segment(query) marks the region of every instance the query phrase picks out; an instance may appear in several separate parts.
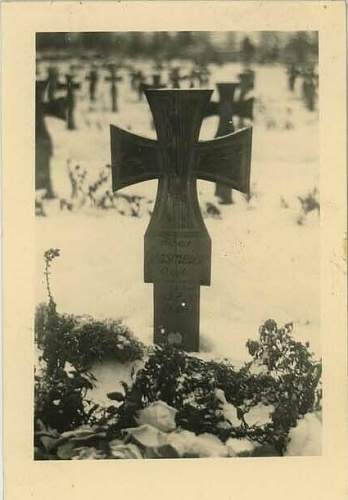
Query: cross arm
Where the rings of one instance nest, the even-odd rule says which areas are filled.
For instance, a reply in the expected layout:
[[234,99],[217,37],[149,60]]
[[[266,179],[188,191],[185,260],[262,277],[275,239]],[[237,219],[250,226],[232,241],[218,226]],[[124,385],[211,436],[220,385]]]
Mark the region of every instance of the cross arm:
[[110,125],[111,141],[112,182],[114,191],[133,184],[160,177],[160,152],[156,141],[133,134],[116,126]]
[[204,180],[221,183],[246,194],[249,193],[251,155],[252,131],[252,127],[239,130],[236,132],[211,140],[199,142],[196,147],[196,159],[194,171],[196,177]]
[[109,81],[114,82],[123,81],[123,77],[121,76],[110,75],[105,77],[105,81]]
[[234,103],[234,114],[242,118],[247,118],[251,120],[253,117],[253,108],[254,98],[252,97],[245,100],[238,101]]
[[43,103],[44,109],[44,114],[48,116],[51,116],[64,120],[66,119],[67,105],[67,101],[65,97],[61,97],[51,101]]
[[214,101],[209,101],[206,107],[204,112],[204,116],[205,118],[216,115],[219,115],[219,103]]

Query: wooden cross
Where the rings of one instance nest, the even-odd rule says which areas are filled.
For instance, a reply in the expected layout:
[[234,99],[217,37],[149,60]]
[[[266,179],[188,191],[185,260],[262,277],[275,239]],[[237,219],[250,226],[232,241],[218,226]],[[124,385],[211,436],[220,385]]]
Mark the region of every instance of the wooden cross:
[[173,67],[169,75],[169,78],[173,89],[179,89],[180,87],[180,81],[183,80],[188,79],[188,77],[186,76],[181,76],[180,73],[180,68],[178,67]]
[[97,70],[92,68],[86,78],[89,82],[89,93],[90,101],[94,102],[96,99],[96,92],[97,84],[99,77]]
[[302,88],[303,95],[307,109],[310,111],[315,111],[316,84],[315,79],[315,74],[312,68],[307,68],[303,70],[302,75],[303,79]]
[[151,179],[159,179],[156,202],[150,222],[145,234],[144,251],[144,282],[154,284],[154,342],[174,344],[188,351],[199,351],[199,319],[200,285],[210,286],[211,268],[211,241],[201,214],[198,201],[196,184],[198,179],[224,183],[245,193],[249,191],[252,128],[247,128],[221,138],[198,142],[200,127],[213,90],[149,90],[145,92],[154,119],[158,141],[134,135],[111,124],[111,147],[113,190]]
[[109,67],[110,72],[110,76],[106,77],[105,80],[111,82],[111,91],[112,111],[117,113],[118,109],[118,103],[117,99],[118,95],[117,88],[117,83],[118,81],[122,81],[122,77],[117,75],[117,69],[114,65]]
[[70,131],[76,129],[75,121],[74,117],[75,101],[75,90],[80,89],[80,83],[74,81],[74,74],[66,74],[66,84],[59,84],[58,88],[67,90],[66,100],[67,104],[67,112],[66,117],[67,123],[67,127]]
[[[235,128],[233,122],[233,117],[237,116],[242,119],[245,118],[252,119],[253,113],[253,98],[237,101],[234,99],[236,90],[239,88],[239,83],[235,82],[230,83],[218,83],[216,84],[219,96],[219,102],[214,102],[212,101],[208,104],[205,115],[206,117],[216,115],[219,117],[219,122],[215,137],[223,136],[235,131]],[[221,203],[225,204],[229,204],[233,203],[231,188],[225,184],[217,183],[216,186],[215,195],[219,198]]]
[[55,97],[55,93],[58,87],[59,83],[59,75],[58,70],[56,66],[49,66],[48,71],[48,85],[47,92],[48,100],[49,102],[53,101]]
[[292,63],[288,66],[287,70],[288,76],[288,87],[290,91],[294,91],[295,83],[297,78],[300,74],[300,72],[299,70],[294,63]]
[[66,111],[67,105],[66,98],[60,98],[45,102],[45,95],[48,83],[48,80],[38,80],[36,83],[36,90],[35,97],[36,101],[35,114],[35,189],[45,189],[45,198],[53,198],[54,196],[50,173],[50,159],[53,153],[53,147],[51,138],[44,119],[45,116],[52,116],[64,120],[66,119]]
[[166,85],[162,83],[161,79],[161,75],[157,73],[156,73],[152,75],[152,83],[143,83],[145,82],[140,83],[140,88],[142,93],[143,93],[147,90],[154,89],[161,89],[166,87]]
[[193,68],[190,75],[189,74],[190,86],[192,89],[195,85],[195,81],[196,83],[197,81],[199,88],[201,88],[208,85],[209,83],[209,77],[210,73],[207,67],[203,66],[198,66]]
[[237,76],[239,76],[240,86],[240,101],[244,98],[246,94],[254,88],[255,76],[255,72],[252,70],[246,70],[244,71]]

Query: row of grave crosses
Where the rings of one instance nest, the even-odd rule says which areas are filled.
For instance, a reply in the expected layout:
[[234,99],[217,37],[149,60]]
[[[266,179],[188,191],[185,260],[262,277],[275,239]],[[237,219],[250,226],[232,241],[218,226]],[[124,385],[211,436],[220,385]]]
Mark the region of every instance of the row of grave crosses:
[[[80,88],[80,84],[74,81],[74,74],[67,74],[65,83],[61,83],[56,68],[50,67],[47,80],[37,82],[36,98],[37,102],[36,111],[36,136],[37,140],[36,171],[36,189],[47,189],[46,197],[54,197],[49,174],[51,157],[53,149],[52,142],[44,122],[44,116],[49,115],[65,120],[69,131],[76,128],[74,113],[76,97],[74,91]],[[240,82],[220,83],[216,84],[219,97],[219,102],[210,102],[205,111],[204,117],[216,115],[219,119],[218,125],[215,137],[223,136],[235,130],[244,126],[245,119],[251,120],[253,116],[253,97],[245,98],[246,94],[254,87],[254,72],[247,71],[239,75]],[[109,64],[108,69],[111,75],[104,80],[111,82],[112,109],[115,113],[118,109],[117,100],[117,82],[123,78],[117,74],[118,66]],[[216,186],[215,194],[222,204],[233,204],[232,192],[231,188],[218,182]],[[159,74],[154,74],[152,83],[143,83],[139,86],[141,94],[151,89],[166,88],[161,81]],[[92,68],[88,76],[90,87],[90,98],[95,100],[96,84],[99,77],[96,69]],[[66,89],[66,97],[56,97],[57,92]]]
[[[209,141],[198,141],[202,121],[209,111],[209,102],[213,90],[147,89],[145,93],[152,113],[157,135],[157,141],[138,136],[111,125],[111,160],[114,191],[130,185],[152,179],[158,179],[158,189],[154,210],[144,239],[144,282],[153,284],[154,316],[154,342],[158,344],[171,344],[189,351],[199,351],[200,299],[200,285],[210,286],[211,273],[211,241],[203,220],[198,201],[197,190],[197,179],[216,182],[247,194],[249,192],[252,128],[244,128]],[[221,96],[227,87],[220,87]]]
[[[209,286],[211,278],[211,241],[203,220],[197,196],[197,179],[215,182],[218,189],[235,189],[245,194],[249,193],[252,134],[252,128],[234,129],[233,116],[243,119],[252,117],[252,101],[244,99],[246,91],[240,89],[240,98],[235,101],[236,83],[217,84],[219,102],[215,103],[210,101],[213,90],[204,89],[143,89],[151,110],[157,135],[157,141],[136,135],[111,125],[111,155],[113,190],[151,179],[158,179],[158,191],[152,216],[145,234],[144,247],[144,282],[153,284],[154,318],[154,342],[160,344],[168,343],[190,351],[199,351],[200,339],[200,286]],[[65,98],[56,98],[54,92],[48,96],[48,81],[38,81],[36,89],[36,168],[37,188],[41,188],[49,169],[49,161],[52,154],[52,143],[45,125],[44,115],[50,115],[69,120],[67,110],[74,102],[74,90],[73,79],[68,76],[66,84],[67,94]],[[219,124],[215,139],[198,142],[199,132],[204,117],[218,115]],[[250,75],[245,80],[245,86],[250,88],[252,84]]]
[[297,79],[300,78],[302,79],[302,94],[306,107],[310,111],[314,111],[316,102],[318,83],[318,75],[314,68],[312,64],[302,65],[297,65],[294,63],[290,63],[287,68],[288,82],[288,86],[289,90],[293,92],[295,89],[295,84]]
[[[163,81],[161,71],[163,67],[157,64],[150,80],[150,82],[141,70],[135,70],[131,67],[128,68],[130,73],[130,85],[133,90],[137,92],[139,101],[141,101],[145,90],[152,88],[180,88],[183,81],[189,81],[189,88],[202,88],[208,86],[210,73],[206,66],[195,66],[186,74],[182,74],[179,66],[175,66],[169,69],[167,84]],[[123,78],[117,74],[122,66],[112,63],[108,63],[105,67],[111,74],[103,80],[110,82],[111,108],[112,112],[117,112],[118,108],[117,95],[118,97],[117,84]],[[67,87],[68,83],[62,84],[59,79],[58,69],[51,65],[48,69],[48,97],[50,101],[54,98],[56,91]],[[89,83],[89,98],[91,102],[96,102],[97,88],[100,77],[97,66],[93,65],[85,78]],[[240,99],[243,99],[248,92],[253,88],[254,72],[250,70],[246,70],[239,74]],[[70,92],[73,96],[73,91],[80,88],[81,84],[76,84],[73,80],[77,65],[71,65],[70,72],[65,78],[70,80]]]

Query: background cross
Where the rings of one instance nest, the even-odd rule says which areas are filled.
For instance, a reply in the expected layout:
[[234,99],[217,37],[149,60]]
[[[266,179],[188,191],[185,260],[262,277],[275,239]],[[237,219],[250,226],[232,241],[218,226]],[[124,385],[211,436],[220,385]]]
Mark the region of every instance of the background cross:
[[74,81],[74,74],[66,74],[66,83],[60,83],[58,86],[59,89],[66,89],[67,93],[66,95],[67,111],[66,117],[67,123],[67,127],[70,131],[76,129],[74,114],[75,104],[75,90],[80,89],[80,83]]
[[90,101],[94,102],[96,99],[96,90],[99,77],[98,72],[96,68],[92,68],[86,78],[89,82],[89,93]]
[[[206,108],[205,117],[216,115],[219,117],[219,122],[215,137],[223,136],[235,131],[233,120],[234,117],[239,117],[240,121],[246,118],[251,120],[253,116],[253,98],[235,100],[236,91],[240,88],[238,82],[218,83],[216,85],[218,92],[219,98],[218,102],[211,101]],[[228,185],[217,183],[216,186],[215,194],[223,204],[233,204],[232,191]]]
[[112,109],[113,113],[118,111],[118,102],[117,98],[118,96],[117,87],[117,83],[118,81],[122,81],[122,77],[117,75],[117,70],[116,66],[111,65],[110,67],[109,65],[110,76],[106,77],[105,76],[105,80],[111,82],[111,89],[110,87],[112,105]]

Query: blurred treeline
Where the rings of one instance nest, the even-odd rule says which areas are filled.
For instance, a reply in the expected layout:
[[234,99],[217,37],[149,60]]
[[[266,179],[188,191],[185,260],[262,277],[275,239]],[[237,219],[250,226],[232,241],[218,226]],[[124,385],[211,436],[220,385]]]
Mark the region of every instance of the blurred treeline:
[[318,32],[291,32],[266,31],[258,32],[188,32],[82,32],[66,33],[60,32],[38,33],[36,37],[37,52],[64,57],[101,57],[110,56],[124,58],[149,58],[162,60],[181,59],[190,59],[198,63],[206,63],[213,62],[219,64],[236,61],[266,63],[316,63],[318,59]]

